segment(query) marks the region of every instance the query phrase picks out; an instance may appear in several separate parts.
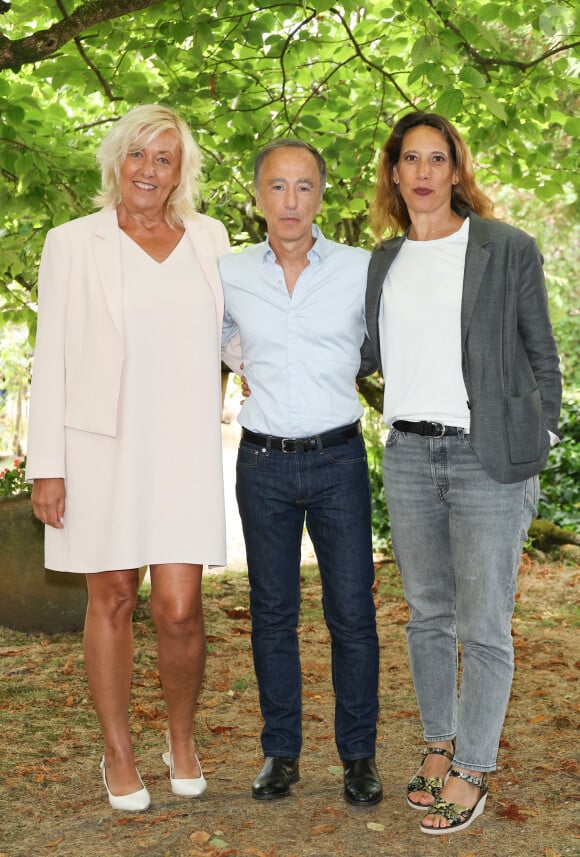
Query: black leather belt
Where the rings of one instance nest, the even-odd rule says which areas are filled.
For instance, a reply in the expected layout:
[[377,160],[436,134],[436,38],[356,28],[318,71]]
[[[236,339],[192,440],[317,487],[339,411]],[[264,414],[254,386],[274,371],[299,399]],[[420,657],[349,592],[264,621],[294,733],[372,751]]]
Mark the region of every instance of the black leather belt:
[[398,420],[393,423],[392,427],[399,431],[417,434],[423,436],[439,438],[441,437],[458,435],[460,431],[466,431],[458,426],[449,426],[438,422],[422,421],[412,421]]
[[345,427],[325,432],[314,436],[302,438],[284,438],[261,434],[242,428],[242,439],[259,446],[268,447],[287,453],[293,453],[311,451],[345,444],[350,439],[362,433],[360,420],[353,424]]

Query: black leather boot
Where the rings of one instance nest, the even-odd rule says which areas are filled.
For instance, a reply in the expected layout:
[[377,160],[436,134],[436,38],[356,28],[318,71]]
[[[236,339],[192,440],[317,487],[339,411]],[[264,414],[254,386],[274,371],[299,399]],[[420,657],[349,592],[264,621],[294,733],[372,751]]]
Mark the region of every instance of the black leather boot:
[[299,760],[274,756],[266,757],[264,766],[252,786],[252,796],[256,799],[267,800],[285,797],[290,794],[290,785],[299,781]]
[[350,804],[361,806],[370,806],[379,803],[383,797],[382,784],[376,766],[374,758],[363,759],[343,762],[344,768],[344,797]]

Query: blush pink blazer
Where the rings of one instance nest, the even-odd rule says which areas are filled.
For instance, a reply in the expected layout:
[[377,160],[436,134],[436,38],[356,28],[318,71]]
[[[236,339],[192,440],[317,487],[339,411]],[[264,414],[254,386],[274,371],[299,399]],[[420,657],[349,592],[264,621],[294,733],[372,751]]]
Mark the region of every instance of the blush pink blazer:
[[[38,290],[39,310],[31,393],[27,458],[27,479],[65,476],[65,427],[116,437],[118,401],[124,356],[120,233],[115,209],[104,209],[96,213],[74,220],[50,230],[45,241],[39,272]],[[215,299],[218,351],[220,346],[223,314],[223,296],[218,267],[218,258],[230,249],[227,234],[222,222],[198,213],[184,223],[185,230]]]

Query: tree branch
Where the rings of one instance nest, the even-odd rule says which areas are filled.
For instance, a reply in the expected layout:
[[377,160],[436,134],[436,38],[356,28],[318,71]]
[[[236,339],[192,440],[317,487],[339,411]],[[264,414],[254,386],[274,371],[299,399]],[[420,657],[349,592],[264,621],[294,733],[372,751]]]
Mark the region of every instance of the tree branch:
[[393,75],[385,71],[384,67],[368,59],[364,54],[361,47],[355,38],[343,14],[339,9],[333,7],[329,10],[338,17],[348,36],[349,40],[353,46],[356,53],[365,65],[373,69],[383,76],[387,78],[405,102],[415,109],[415,103],[400,86]]
[[506,59],[499,57],[486,57],[474,48],[465,38],[458,27],[450,19],[445,17],[436,7],[433,0],[427,0],[434,12],[446,27],[458,36],[466,52],[473,60],[478,65],[485,70],[506,66],[517,68],[521,71],[525,71],[538,65],[550,57],[559,53],[569,51],[580,45],[580,41],[572,42],[568,44],[560,43],[546,51],[536,58],[528,61]]
[[19,70],[22,65],[43,60],[55,53],[58,49],[86,30],[100,23],[118,18],[135,11],[158,5],[165,0],[91,0],[81,5],[68,17],[56,23],[51,27],[24,38],[12,41],[0,33],[0,70],[5,69]]
[[[81,57],[88,67],[96,77],[109,101],[123,100],[114,96],[109,84],[105,79],[99,70],[90,59],[80,38],[77,35],[73,40]],[[69,16],[62,0],[57,0],[57,5],[66,20]]]

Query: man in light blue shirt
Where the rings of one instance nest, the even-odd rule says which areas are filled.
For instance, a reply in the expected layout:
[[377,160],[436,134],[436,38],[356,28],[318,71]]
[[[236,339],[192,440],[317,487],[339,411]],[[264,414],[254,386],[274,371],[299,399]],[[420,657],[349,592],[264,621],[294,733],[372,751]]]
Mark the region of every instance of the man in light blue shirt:
[[266,220],[269,240],[221,259],[220,266],[225,298],[223,346],[239,333],[250,397],[245,400],[239,419],[243,429],[238,455],[236,491],[244,532],[249,573],[253,655],[264,724],[261,741],[266,763],[251,787],[254,799],[273,799],[286,796],[298,778],[301,744],[301,676],[297,630],[299,620],[301,539],[305,521],[315,549],[321,575],[324,613],[332,642],[332,677],[336,697],[335,738],[344,769],[344,797],[352,804],[369,806],[382,800],[382,785],[374,762],[378,705],[378,644],[372,588],[374,577],[371,531],[370,491],[365,448],[360,425],[362,410],[355,387],[365,335],[364,304],[369,253],[327,240],[313,223],[322,201],[326,175],[325,163],[315,148],[296,139],[270,142],[257,156],[254,174],[256,201]]

